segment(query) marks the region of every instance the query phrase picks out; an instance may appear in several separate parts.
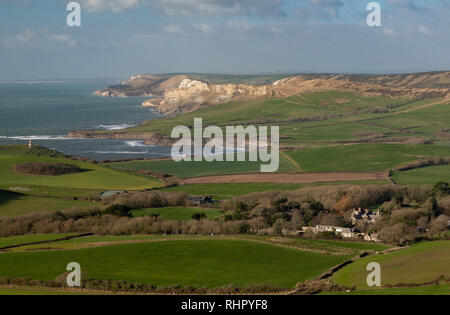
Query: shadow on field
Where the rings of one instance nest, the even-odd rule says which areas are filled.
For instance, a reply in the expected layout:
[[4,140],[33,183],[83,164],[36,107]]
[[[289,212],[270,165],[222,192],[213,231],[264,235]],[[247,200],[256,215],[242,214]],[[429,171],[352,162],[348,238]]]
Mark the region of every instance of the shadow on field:
[[13,192],[8,191],[0,190],[0,206],[3,204],[5,204],[13,200],[19,199],[21,197],[25,195],[19,193]]

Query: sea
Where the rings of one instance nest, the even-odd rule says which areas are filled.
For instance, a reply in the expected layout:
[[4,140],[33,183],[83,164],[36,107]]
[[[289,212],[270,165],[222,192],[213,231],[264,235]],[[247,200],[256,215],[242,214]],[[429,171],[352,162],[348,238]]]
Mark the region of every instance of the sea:
[[153,109],[142,107],[142,103],[146,98],[139,97],[111,98],[92,95],[94,91],[119,82],[114,80],[73,80],[71,81],[42,81],[0,82],[0,145],[15,144],[26,144],[31,140],[34,145],[41,145],[69,155],[75,155],[97,160],[141,158],[152,159],[170,156],[171,148],[166,146],[157,146],[145,145],[143,141],[136,140],[102,139],[75,139],[67,137],[69,132],[75,130],[119,130],[138,125],[145,121],[161,117]]

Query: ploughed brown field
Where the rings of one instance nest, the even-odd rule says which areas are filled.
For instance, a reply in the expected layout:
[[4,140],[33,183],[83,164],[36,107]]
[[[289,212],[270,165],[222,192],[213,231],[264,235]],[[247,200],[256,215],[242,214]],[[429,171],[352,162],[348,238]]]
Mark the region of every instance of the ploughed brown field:
[[306,173],[297,173],[293,174],[289,173],[263,173],[245,174],[225,175],[209,176],[192,178],[181,180],[180,184],[197,184],[232,183],[303,183],[326,182],[353,181],[382,181],[387,179],[385,173],[386,172],[316,172]]

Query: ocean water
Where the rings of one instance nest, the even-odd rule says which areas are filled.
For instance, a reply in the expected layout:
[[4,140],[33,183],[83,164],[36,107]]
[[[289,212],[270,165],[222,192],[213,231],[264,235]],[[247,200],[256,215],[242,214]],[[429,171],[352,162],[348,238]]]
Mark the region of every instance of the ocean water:
[[146,120],[159,117],[152,109],[142,107],[141,103],[147,98],[134,97],[126,98],[109,98],[92,95],[93,91],[104,88],[117,82],[106,81],[83,81],[24,83],[0,83],[0,145],[22,143],[27,143],[31,139],[35,145],[42,145],[59,151],[68,154],[92,158],[97,160],[131,158],[154,158],[170,156],[170,147],[144,145],[143,141],[98,139],[72,139],[65,136],[72,130],[96,129],[113,130],[118,130],[137,125]]

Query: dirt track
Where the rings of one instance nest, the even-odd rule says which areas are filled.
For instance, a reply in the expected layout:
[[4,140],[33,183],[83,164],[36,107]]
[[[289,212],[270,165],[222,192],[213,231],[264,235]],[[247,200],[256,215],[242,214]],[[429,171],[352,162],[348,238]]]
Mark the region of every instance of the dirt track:
[[202,184],[225,183],[304,183],[325,182],[348,181],[383,181],[387,180],[384,172],[319,172],[317,173],[265,173],[247,174],[223,175],[200,177],[181,180],[180,184]]

